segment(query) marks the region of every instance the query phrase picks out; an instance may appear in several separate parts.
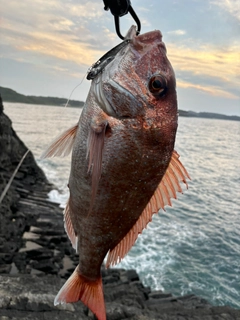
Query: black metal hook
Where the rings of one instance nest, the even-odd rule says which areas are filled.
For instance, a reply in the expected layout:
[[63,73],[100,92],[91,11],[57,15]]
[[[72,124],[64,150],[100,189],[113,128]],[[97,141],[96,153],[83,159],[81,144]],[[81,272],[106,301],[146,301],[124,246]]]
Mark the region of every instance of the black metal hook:
[[117,35],[123,40],[124,40],[124,38],[121,33],[120,30],[120,21],[119,17],[125,15],[129,12],[135,21],[137,25],[137,36],[140,32],[141,28],[141,24],[139,19],[132,7],[131,4],[130,0],[120,0],[116,1],[110,0],[103,0],[104,4],[104,10],[109,10],[110,8],[111,13],[114,15],[115,27]]
[[[133,18],[137,24],[137,36],[140,32],[141,28],[141,24],[139,19],[135,12],[131,6],[129,6],[129,11]],[[116,16],[114,16],[115,26],[116,32],[119,37],[123,40],[124,40],[124,38],[120,32],[120,21],[119,16],[114,15]]]

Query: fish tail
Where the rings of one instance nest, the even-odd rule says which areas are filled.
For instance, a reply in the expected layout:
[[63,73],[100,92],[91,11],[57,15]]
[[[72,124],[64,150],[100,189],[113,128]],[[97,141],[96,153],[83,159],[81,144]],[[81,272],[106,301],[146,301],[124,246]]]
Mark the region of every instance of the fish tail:
[[102,279],[100,276],[96,281],[89,280],[79,274],[78,269],[78,265],[75,270],[71,276],[63,286],[60,290],[56,297],[54,301],[55,306],[59,304],[67,303],[76,302],[80,300],[97,316],[98,320],[106,320],[106,313],[104,299],[102,283]]

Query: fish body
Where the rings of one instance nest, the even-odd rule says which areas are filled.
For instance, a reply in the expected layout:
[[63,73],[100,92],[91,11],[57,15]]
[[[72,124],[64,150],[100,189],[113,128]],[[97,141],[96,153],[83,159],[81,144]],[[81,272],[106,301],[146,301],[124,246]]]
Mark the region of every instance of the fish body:
[[92,82],[90,90],[78,124],[66,132],[51,145],[44,156],[60,155],[72,147],[72,160],[69,181],[70,196],[64,214],[66,230],[73,245],[79,253],[79,265],[56,297],[55,303],[70,302],[81,300],[95,313],[99,320],[106,320],[100,268],[108,252],[107,266],[117,264],[131,248],[137,237],[151,220],[152,214],[171,202],[170,198],[176,198],[176,191],[181,192],[180,181],[186,182],[188,175],[178,158],[179,157],[174,148],[178,117],[175,75],[166,55],[166,49],[160,31],[153,31],[136,37],[136,31],[133,26],[127,34],[128,44],[119,51],[116,56]]

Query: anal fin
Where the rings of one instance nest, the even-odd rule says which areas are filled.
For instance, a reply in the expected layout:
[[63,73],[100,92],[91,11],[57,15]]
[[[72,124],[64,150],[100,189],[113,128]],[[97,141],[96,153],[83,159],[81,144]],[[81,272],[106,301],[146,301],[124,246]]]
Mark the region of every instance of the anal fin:
[[63,286],[60,290],[56,297],[54,301],[55,306],[59,304],[76,302],[80,300],[97,316],[98,320],[106,320],[106,313],[104,299],[102,283],[101,277],[94,281],[89,280],[84,277],[80,274],[78,270],[78,265],[75,270],[71,276]]
[[41,159],[55,157],[57,156],[62,157],[66,156],[71,152],[74,141],[76,134],[78,126],[78,124],[77,124],[64,132],[53,141],[48,147],[45,152],[41,155]]
[[171,205],[171,198],[177,198],[176,192],[182,193],[182,189],[180,185],[180,181],[186,184],[186,187],[188,187],[186,180],[191,178],[188,173],[180,161],[178,153],[174,150],[168,167],[160,183],[154,193],[149,202],[136,222],[130,231],[126,235],[113,249],[109,251],[107,260],[106,267],[112,266],[120,262],[128,252],[134,244],[138,236],[147,225],[152,219],[152,215],[157,212],[161,209],[166,210],[163,208],[167,205]]

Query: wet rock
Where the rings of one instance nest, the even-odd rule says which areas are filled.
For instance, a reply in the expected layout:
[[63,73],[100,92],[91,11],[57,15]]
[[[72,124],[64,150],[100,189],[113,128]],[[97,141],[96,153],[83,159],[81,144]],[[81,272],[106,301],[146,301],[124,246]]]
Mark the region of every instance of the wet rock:
[[[42,319],[46,320],[59,319],[81,319],[85,320],[90,319],[94,320],[94,315],[80,302],[57,306],[53,306],[53,299],[65,281],[57,276],[41,275],[28,275],[24,274],[15,276],[3,275],[0,276],[0,319],[6,319],[4,317],[11,319]],[[240,310],[235,310],[228,307],[214,307],[208,304],[203,300],[193,295],[189,296],[171,298],[166,301],[166,298],[157,298],[145,299],[142,294],[136,291],[136,287],[130,290],[130,295],[128,285],[120,281],[119,285],[115,284],[111,291],[113,291],[111,296],[110,291],[111,284],[107,284],[104,288],[106,303],[107,320],[116,320],[144,320],[149,319],[154,320],[158,319],[173,320],[185,320],[190,319],[203,320],[208,319],[210,320],[217,319],[235,320],[240,318]],[[149,301],[156,301],[156,311],[149,306]]]
[[4,264],[5,263],[11,263],[13,258],[13,254],[9,253],[0,253],[0,265]]
[[141,315],[141,310],[137,309],[133,307],[129,307],[125,305],[113,302],[111,303],[107,303],[106,306],[107,319],[110,320],[115,320],[130,319],[134,316],[137,315]]
[[55,295],[63,283],[63,281],[57,277],[50,276],[40,277],[42,276],[22,275],[19,277],[8,277],[0,276],[0,319],[5,319],[2,317],[6,317],[10,319],[53,319],[76,319],[83,320],[88,319],[84,313],[84,306],[81,304],[70,304],[54,307],[53,303]]
[[160,291],[150,292],[149,295],[149,299],[159,299],[172,297],[172,294],[168,293],[164,293],[163,291],[159,290]]
[[43,273],[52,274],[58,274],[58,271],[59,273],[61,267],[59,264],[55,263],[53,259],[45,259],[38,261],[39,260],[34,260],[30,261],[30,265],[32,269],[33,268],[45,272]]
[[9,264],[0,263],[0,274],[9,274],[11,270],[11,265]]
[[[30,320],[61,320],[76,319],[80,320],[97,319],[81,302],[54,307],[53,302],[55,296],[78,263],[78,257],[72,247],[64,230],[62,210],[46,198],[52,187],[48,182],[43,172],[37,165],[31,153],[25,159],[0,206],[0,320],[17,320],[21,319]],[[228,307],[212,307],[207,301],[193,295],[181,297],[174,297],[169,293],[159,291],[153,292],[142,284],[135,270],[109,269],[102,268],[102,274],[107,316],[107,320],[185,320],[190,319],[201,320],[240,319],[240,310],[235,310]],[[4,189],[21,158],[27,149],[23,142],[18,138],[11,125],[11,121],[3,112],[3,107],[0,99],[0,193]]]

